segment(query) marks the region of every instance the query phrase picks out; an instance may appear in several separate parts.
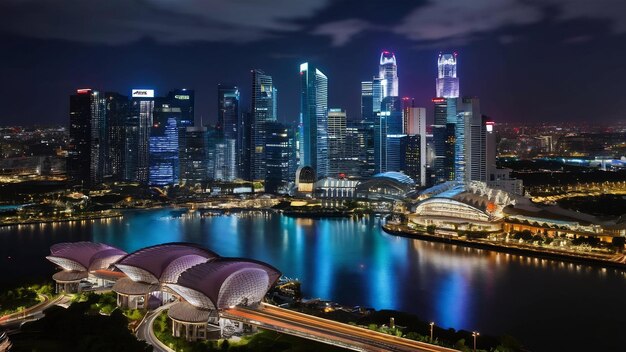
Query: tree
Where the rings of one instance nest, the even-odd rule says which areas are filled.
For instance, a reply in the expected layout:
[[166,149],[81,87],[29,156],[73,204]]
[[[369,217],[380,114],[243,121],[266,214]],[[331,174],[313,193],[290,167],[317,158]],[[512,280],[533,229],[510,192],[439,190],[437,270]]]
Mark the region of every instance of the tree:
[[620,251],[622,251],[624,248],[625,243],[626,245],[626,237],[613,237],[612,240],[611,244]]
[[436,226],[434,225],[428,225],[426,228],[426,232],[430,234],[434,234],[436,229]]

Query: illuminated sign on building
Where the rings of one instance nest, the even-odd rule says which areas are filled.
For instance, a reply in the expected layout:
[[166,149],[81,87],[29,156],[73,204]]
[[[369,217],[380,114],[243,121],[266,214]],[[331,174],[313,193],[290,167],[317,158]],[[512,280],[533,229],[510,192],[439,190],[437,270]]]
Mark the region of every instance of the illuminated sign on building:
[[174,98],[180,100],[189,100],[190,98],[190,96],[188,95],[175,95]]
[[91,89],[77,89],[77,94],[87,94],[91,92]]
[[436,103],[440,103],[445,102],[445,98],[434,98],[433,97],[432,102]]
[[154,90],[144,89],[133,89],[132,92],[132,97],[142,97],[153,98],[154,96]]

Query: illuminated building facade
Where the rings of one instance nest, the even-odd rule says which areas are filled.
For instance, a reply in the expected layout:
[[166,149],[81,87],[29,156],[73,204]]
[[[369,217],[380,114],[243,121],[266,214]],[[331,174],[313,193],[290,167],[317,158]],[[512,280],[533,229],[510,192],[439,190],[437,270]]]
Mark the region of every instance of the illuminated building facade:
[[346,172],[345,168],[346,150],[346,140],[347,118],[346,111],[341,109],[330,109],[328,113],[328,151],[329,161],[329,176],[334,177],[338,177],[339,173]]
[[382,92],[382,98],[390,96],[395,97],[399,96],[397,66],[396,58],[394,53],[387,51],[383,51],[380,56],[379,73],[379,77],[382,81],[381,80]]
[[144,183],[148,183],[149,163],[149,141],[150,131],[153,121],[153,115],[155,102],[154,95],[154,90],[144,89],[133,89],[131,97],[130,115],[127,121],[126,129],[125,176],[126,180]]
[[110,175],[112,180],[116,181],[120,181],[124,179],[125,154],[125,146],[126,140],[125,136],[126,122],[129,115],[129,111],[130,103],[128,97],[117,93],[105,92],[106,115],[108,134],[108,149],[107,174]]
[[181,156],[181,181],[187,185],[193,186],[194,185],[201,184],[207,181],[208,161],[209,149],[207,127],[187,127],[185,133],[185,140],[184,151]]
[[301,89],[301,100],[300,119],[301,121],[300,166],[311,166],[316,172],[317,177],[322,178],[327,176],[329,171],[328,152],[327,118],[328,108],[328,79],[320,70],[308,63],[304,63],[300,65]]
[[438,59],[438,75],[436,81],[436,87],[437,97],[448,98],[459,98],[459,80],[457,76],[457,52],[451,54],[447,53],[446,54],[440,53]]
[[[421,107],[413,107],[404,108],[404,132],[407,136],[412,137],[407,139],[407,153],[411,153],[412,158],[419,155],[420,160],[417,162],[413,161],[409,162],[409,155],[406,155],[408,169],[412,178],[419,181],[417,183],[423,186],[426,185],[426,129],[426,109]],[[419,164],[419,168],[416,173],[415,165]],[[415,146],[414,142],[419,142],[419,145]],[[413,138],[417,136],[420,138]],[[416,146],[419,151],[416,150]]]
[[267,174],[265,180],[265,191],[269,193],[286,193],[290,182],[292,181],[295,174],[295,167],[296,163],[295,156],[296,152],[295,137],[293,129],[283,124],[276,122],[267,123],[266,157],[267,167]]
[[457,117],[457,122],[455,126],[455,141],[454,166],[455,180],[459,182],[480,181],[486,181],[487,166],[486,157],[486,128],[480,110],[479,98],[465,97],[457,99],[460,101],[457,105],[458,112]]
[[70,96],[70,126],[69,133],[70,141],[68,147],[67,172],[69,183],[76,185],[91,186],[102,182],[105,171],[107,146],[106,109],[104,96],[97,91],[89,89],[79,89],[76,94]]
[[401,171],[403,156],[400,155],[401,151],[401,138],[404,137],[403,131],[402,112],[402,103],[399,97],[390,96],[383,99],[380,111],[374,127],[374,147],[375,153],[374,157],[376,173],[380,173],[388,171]]
[[266,173],[265,149],[266,139],[266,123],[276,121],[277,117],[276,107],[277,91],[273,84],[272,76],[267,75],[261,70],[255,69],[251,71],[252,75],[252,95],[251,99],[252,127],[252,141],[251,162],[251,178],[254,180],[264,180]]
[[149,175],[149,185],[162,186],[177,184],[179,180],[180,165],[179,160],[179,133],[178,122],[175,117],[171,116],[164,121],[156,121],[151,129],[151,133],[149,145],[150,158]]

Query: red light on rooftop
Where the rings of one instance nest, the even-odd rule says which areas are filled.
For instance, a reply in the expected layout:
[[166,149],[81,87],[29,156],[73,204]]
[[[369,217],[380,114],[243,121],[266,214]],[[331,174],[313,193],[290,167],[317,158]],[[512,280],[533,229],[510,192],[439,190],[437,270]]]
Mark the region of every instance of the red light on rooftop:
[[77,89],[77,94],[87,94],[91,92],[91,89]]
[[485,124],[488,125],[495,125],[495,122],[493,121],[486,121]]
[[436,103],[440,103],[445,102],[445,98],[434,98],[433,97],[432,102]]

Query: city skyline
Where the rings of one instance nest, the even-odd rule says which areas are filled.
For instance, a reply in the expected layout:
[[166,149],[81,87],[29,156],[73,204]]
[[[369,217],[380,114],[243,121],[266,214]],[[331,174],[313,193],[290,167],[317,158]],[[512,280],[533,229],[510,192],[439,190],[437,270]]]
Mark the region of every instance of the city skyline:
[[[144,5],[149,12],[147,23],[165,14],[175,14],[174,24],[196,8],[200,17],[209,16],[204,25],[190,26],[188,33],[172,24],[163,24],[163,35],[130,25],[126,32],[115,28],[105,16],[117,17],[99,4],[84,5],[88,10],[100,10],[88,26],[75,17],[73,21],[46,21],[51,17],[70,18],[80,8],[70,1],[54,9],[33,0],[19,7],[14,1],[1,4],[8,20],[0,26],[0,43],[6,48],[0,73],[10,84],[2,88],[2,102],[8,107],[0,117],[6,124],[63,124],[68,102],[59,99],[79,87],[126,92],[139,86],[163,92],[172,87],[186,87],[197,91],[197,112],[207,122],[216,123],[215,87],[220,83],[240,86],[243,107],[251,100],[246,74],[250,69],[261,68],[273,77],[282,92],[278,117],[280,121],[293,122],[297,120],[299,107],[297,92],[298,80],[294,73],[300,62],[310,61],[334,79],[329,84],[329,105],[346,109],[349,119],[359,112],[359,82],[369,80],[378,63],[376,56],[383,50],[395,52],[400,68],[400,96],[415,97],[417,106],[425,106],[436,93],[432,83],[436,77],[436,57],[439,52],[458,51],[461,93],[482,98],[485,113],[499,121],[551,121],[600,119],[611,121],[623,119],[624,102],[619,99],[619,84],[626,74],[619,64],[625,51],[623,11],[595,6],[590,9],[580,1],[554,0],[552,8],[507,0],[511,9],[509,13],[486,1],[472,6],[456,2],[441,5],[399,1],[392,7],[376,1],[357,7],[351,1],[333,2],[315,1],[302,8],[285,6],[275,15],[263,7],[249,4],[225,6],[223,11],[232,30],[230,34],[213,29],[216,15],[208,15],[204,6],[185,2],[179,9],[148,2]],[[477,28],[469,15],[492,12],[494,20]],[[258,13],[247,26],[231,22],[254,10]],[[436,31],[427,25],[447,17],[452,26]],[[559,79],[551,79],[552,69],[548,62],[556,63],[566,75]],[[37,23],[27,9],[39,5],[37,13],[45,24]],[[86,25],[81,37],[71,31],[72,24]],[[41,97],[41,104],[24,104],[33,93]],[[47,57],[47,64],[40,67],[29,57]],[[541,104],[549,95],[552,104]],[[434,17],[417,26],[428,15]],[[13,17],[22,19],[18,27]],[[138,4],[123,4],[135,8]],[[580,106],[579,101],[589,102]]]

